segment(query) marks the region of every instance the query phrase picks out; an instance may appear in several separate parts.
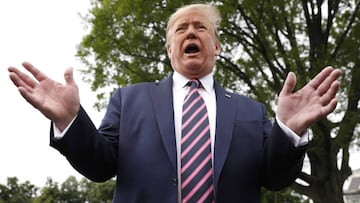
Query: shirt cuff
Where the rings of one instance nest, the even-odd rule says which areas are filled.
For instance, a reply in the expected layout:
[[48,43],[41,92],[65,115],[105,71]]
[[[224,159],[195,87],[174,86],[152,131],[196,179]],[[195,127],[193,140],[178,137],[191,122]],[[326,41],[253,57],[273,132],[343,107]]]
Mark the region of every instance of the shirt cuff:
[[63,138],[66,133],[77,117],[77,115],[76,115],[67,126],[62,132],[60,131],[54,123],[53,121],[52,123],[53,127],[54,139],[58,140]]
[[302,135],[298,135],[284,124],[278,118],[276,115],[276,120],[280,128],[284,131],[286,135],[290,140],[295,147],[300,147],[305,145],[309,143],[309,133],[307,129]]

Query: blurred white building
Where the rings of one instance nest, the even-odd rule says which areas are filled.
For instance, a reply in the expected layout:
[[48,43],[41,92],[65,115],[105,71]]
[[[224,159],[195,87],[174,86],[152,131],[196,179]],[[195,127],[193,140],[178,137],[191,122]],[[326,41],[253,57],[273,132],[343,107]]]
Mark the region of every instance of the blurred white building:
[[344,193],[344,202],[347,203],[360,203],[360,169],[358,169],[352,172],[354,173],[348,178],[349,183],[347,188],[345,188]]

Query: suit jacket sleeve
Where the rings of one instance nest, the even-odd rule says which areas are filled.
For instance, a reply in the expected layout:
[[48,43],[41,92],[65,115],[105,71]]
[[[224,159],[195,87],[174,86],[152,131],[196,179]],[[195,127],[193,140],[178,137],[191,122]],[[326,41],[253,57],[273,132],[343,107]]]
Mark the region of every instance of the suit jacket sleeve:
[[120,101],[119,99],[120,95],[118,90],[114,95],[110,101],[107,112],[98,131],[82,107],[81,107],[76,119],[62,139],[54,139],[52,128],[50,132],[50,145],[56,149],[65,156],[73,167],[83,175],[91,180],[98,182],[106,181],[116,175],[118,144],[118,130],[119,126],[113,123],[119,123]]
[[267,188],[271,190],[280,190],[292,184],[296,179],[301,171],[307,145],[298,147],[295,147],[294,145],[281,129],[275,120],[270,136],[266,137],[264,144],[263,161],[263,170],[262,175],[263,185]]

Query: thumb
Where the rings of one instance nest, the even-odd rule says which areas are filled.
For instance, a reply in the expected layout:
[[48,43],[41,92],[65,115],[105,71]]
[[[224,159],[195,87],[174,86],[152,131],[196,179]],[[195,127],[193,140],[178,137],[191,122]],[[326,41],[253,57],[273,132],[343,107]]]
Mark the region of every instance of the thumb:
[[75,84],[75,82],[73,76],[73,69],[74,68],[70,67],[64,72],[64,78],[66,82],[66,84],[71,85]]
[[292,93],[296,85],[296,76],[293,72],[289,72],[283,86],[282,91],[281,89],[280,95],[284,95],[282,96],[288,95]]

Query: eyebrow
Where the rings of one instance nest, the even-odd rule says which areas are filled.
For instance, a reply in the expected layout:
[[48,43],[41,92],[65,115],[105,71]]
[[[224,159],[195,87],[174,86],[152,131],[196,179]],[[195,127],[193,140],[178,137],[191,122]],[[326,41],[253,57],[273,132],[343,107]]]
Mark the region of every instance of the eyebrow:
[[180,23],[177,25],[175,26],[177,27],[188,26],[189,24],[200,25],[205,25],[206,23],[202,21],[198,20],[194,21],[193,20],[190,24],[188,21]]

